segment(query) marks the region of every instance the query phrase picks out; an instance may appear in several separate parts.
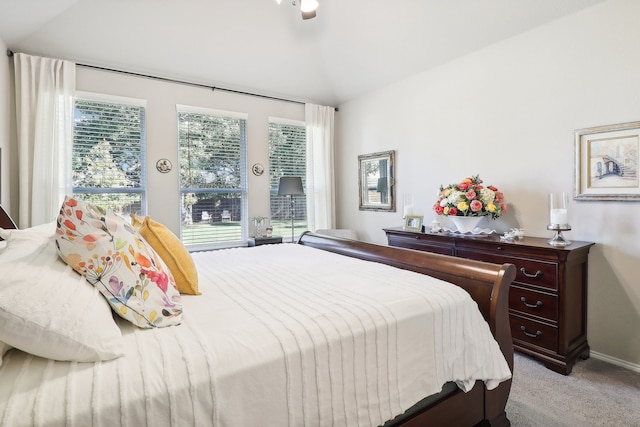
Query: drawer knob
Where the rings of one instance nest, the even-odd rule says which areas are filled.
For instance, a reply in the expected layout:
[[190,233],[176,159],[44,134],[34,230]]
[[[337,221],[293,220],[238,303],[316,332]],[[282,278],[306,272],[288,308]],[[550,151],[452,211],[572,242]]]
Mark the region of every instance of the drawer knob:
[[534,304],[527,303],[527,301],[525,297],[523,295],[520,299],[521,301],[526,307],[531,308],[538,308],[543,306],[543,305],[542,301],[539,301],[539,300]]
[[521,266],[520,270],[522,274],[529,278],[537,278],[539,277],[543,274],[541,270],[537,270],[535,273],[531,274],[532,273],[527,273],[525,268]]
[[525,326],[521,326],[521,331],[527,336],[531,338],[537,338],[541,336],[542,336],[542,332],[538,330],[535,334],[533,333],[527,332],[526,328]]

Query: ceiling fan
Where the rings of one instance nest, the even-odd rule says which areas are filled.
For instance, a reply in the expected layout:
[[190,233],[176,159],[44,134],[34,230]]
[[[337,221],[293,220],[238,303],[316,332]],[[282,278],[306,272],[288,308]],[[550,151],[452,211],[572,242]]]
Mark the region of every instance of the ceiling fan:
[[[302,17],[303,20],[314,18],[316,15],[316,10],[319,5],[317,0],[299,0]],[[292,0],[292,5],[296,7],[297,3],[296,0]],[[276,0],[277,3],[280,4],[282,0]]]

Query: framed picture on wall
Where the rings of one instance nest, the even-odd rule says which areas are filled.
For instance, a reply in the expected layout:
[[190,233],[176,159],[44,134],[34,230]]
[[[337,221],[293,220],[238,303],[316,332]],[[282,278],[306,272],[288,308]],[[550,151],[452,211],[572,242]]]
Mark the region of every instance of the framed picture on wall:
[[574,200],[640,201],[640,178],[638,174],[640,142],[640,121],[621,124],[580,129],[575,132],[575,183]]

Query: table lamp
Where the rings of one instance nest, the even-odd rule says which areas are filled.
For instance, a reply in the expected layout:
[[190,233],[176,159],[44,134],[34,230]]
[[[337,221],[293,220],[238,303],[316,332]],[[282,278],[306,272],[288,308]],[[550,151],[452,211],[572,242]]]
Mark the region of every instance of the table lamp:
[[290,200],[291,218],[291,232],[292,236],[291,241],[293,244],[294,240],[294,201],[293,196],[298,195],[304,195],[304,192],[301,177],[284,177],[284,176],[280,178],[278,191],[278,195],[283,195],[288,196]]

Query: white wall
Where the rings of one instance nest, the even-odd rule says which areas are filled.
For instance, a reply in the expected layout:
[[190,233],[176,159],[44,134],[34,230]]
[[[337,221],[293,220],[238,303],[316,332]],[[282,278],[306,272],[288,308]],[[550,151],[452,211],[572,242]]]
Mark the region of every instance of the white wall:
[[[492,46],[340,106],[336,137],[338,226],[357,229],[360,236],[372,242],[386,243],[383,227],[402,225],[402,193],[413,193],[418,216],[423,214],[427,225],[435,216],[431,209],[439,186],[479,173],[486,183],[498,186],[505,194],[510,210],[504,217],[490,224],[500,232],[518,224],[528,236],[552,237],[548,230],[547,193],[554,191],[574,192],[574,131],[578,129],[640,120],[640,2],[633,0],[612,0]],[[592,350],[614,360],[640,367],[640,202],[589,202],[571,202],[570,220],[573,230],[565,234],[570,239],[596,242],[590,253],[589,277],[588,336]],[[357,155],[396,149],[398,210],[394,213],[358,211]]]
[[[248,167],[258,162],[268,169],[268,118],[273,117],[304,121],[304,104],[279,101],[172,83],[83,67],[77,67],[76,90],[129,97],[147,100],[146,114],[148,189],[148,214],[158,221],[165,224],[178,235],[180,225],[178,169],[177,123],[176,104],[202,107],[248,114],[247,125],[248,149]],[[269,179],[267,171],[261,176],[255,176],[249,170],[248,175],[249,198],[248,203],[248,217],[259,216],[270,216],[269,193]],[[170,173],[162,174],[156,171],[155,164],[161,158],[168,158],[175,167]]]

